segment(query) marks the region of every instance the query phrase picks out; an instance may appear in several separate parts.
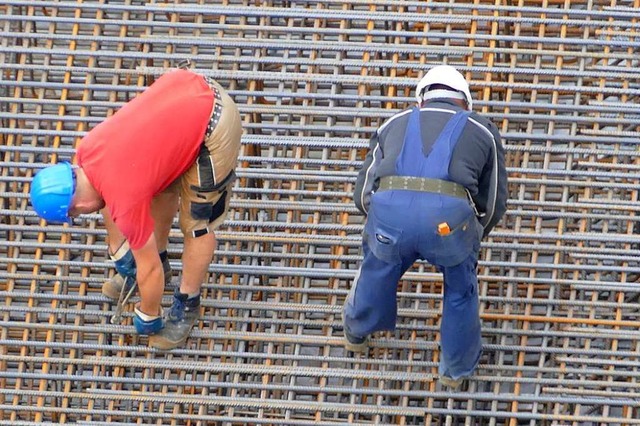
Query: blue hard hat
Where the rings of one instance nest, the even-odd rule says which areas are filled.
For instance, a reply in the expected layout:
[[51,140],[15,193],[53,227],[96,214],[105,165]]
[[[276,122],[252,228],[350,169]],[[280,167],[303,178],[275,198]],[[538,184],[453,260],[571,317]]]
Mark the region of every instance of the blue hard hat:
[[31,201],[34,209],[38,215],[49,222],[58,223],[70,222],[68,212],[75,189],[75,177],[70,163],[66,162],[62,162],[53,166],[47,167],[36,174],[32,181],[30,193]]

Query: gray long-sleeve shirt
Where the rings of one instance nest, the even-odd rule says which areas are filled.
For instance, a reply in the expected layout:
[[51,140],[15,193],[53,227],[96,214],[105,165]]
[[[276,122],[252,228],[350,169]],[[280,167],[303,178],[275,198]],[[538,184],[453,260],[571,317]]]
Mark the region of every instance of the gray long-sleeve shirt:
[[[506,211],[507,193],[507,179],[504,156],[504,151],[498,129],[492,122],[476,113],[472,112],[453,152],[449,168],[449,176],[451,180],[465,187],[469,192],[479,212],[483,214],[479,219],[484,228],[485,237],[500,220]],[[381,177],[396,175],[395,163],[402,147],[411,110],[407,109],[393,116],[384,123],[371,138],[369,150],[358,176],[354,193],[354,202],[358,209],[366,215],[368,211],[371,194],[376,190]],[[420,120],[422,130],[423,152],[430,152],[433,144],[449,119],[457,112],[464,110],[454,103],[444,99],[438,99],[425,103],[421,108]]]

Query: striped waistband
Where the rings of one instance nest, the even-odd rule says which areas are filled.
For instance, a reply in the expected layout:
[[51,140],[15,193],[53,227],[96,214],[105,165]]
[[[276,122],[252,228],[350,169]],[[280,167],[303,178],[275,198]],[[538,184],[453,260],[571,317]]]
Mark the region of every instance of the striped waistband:
[[219,123],[223,108],[220,91],[215,83],[208,77],[204,76],[204,79],[214,94],[214,101],[213,110],[204,136],[205,140],[211,135]]

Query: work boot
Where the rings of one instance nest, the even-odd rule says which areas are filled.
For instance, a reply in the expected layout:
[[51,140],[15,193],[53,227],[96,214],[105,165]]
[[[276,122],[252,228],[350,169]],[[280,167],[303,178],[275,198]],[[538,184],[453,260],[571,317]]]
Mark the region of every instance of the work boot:
[[465,378],[463,377],[456,379],[454,379],[450,377],[445,375],[441,375],[439,378],[439,383],[443,385],[451,388],[455,390],[461,385]]
[[178,287],[174,294],[173,303],[165,320],[164,328],[156,334],[149,337],[149,346],[162,350],[169,350],[184,345],[189,335],[191,330],[200,316],[200,296],[188,299],[188,295],[180,293]]
[[368,335],[363,337],[357,336],[351,333],[345,321],[345,312],[347,300],[342,308],[342,317],[344,336],[344,346],[346,350],[359,353],[364,352],[368,349],[369,339]]
[[[122,287],[124,285],[125,279],[121,274],[117,273],[102,285],[102,294],[117,301],[121,293]],[[165,287],[170,285],[172,277],[172,268],[167,257],[162,263],[163,267]],[[127,293],[135,284],[135,280],[129,280],[126,290]]]
[[360,337],[354,335],[350,333],[349,329],[344,325],[344,338],[345,336],[344,345],[345,349],[349,351],[361,353],[361,352],[365,352],[368,348],[369,340],[369,336]]
[[345,303],[342,307],[342,329],[344,332],[344,348],[349,351],[354,352],[362,352],[366,351],[369,346],[369,336],[360,337],[352,334],[349,328],[345,322],[345,310],[347,302],[345,300]]

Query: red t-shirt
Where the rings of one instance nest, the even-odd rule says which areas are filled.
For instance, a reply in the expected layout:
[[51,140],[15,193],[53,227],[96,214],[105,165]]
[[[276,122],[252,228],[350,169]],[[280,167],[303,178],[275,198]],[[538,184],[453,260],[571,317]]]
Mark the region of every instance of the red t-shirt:
[[175,70],[160,77],[147,89],[125,105],[115,114],[94,128],[83,138],[77,151],[78,162],[92,184],[101,195],[114,221],[133,249],[141,248],[148,240],[154,229],[154,222],[150,210],[152,198],[165,189],[194,163],[204,136],[213,105],[214,95],[201,75],[185,70]]

